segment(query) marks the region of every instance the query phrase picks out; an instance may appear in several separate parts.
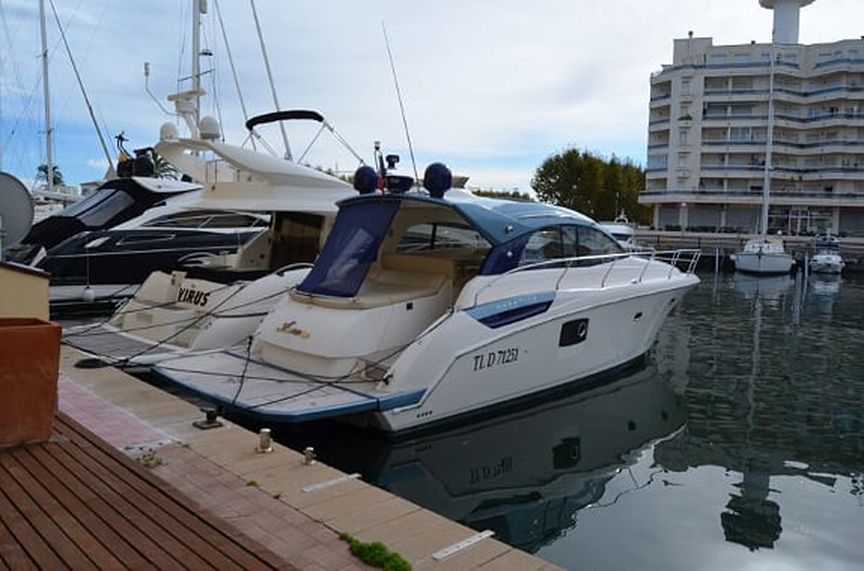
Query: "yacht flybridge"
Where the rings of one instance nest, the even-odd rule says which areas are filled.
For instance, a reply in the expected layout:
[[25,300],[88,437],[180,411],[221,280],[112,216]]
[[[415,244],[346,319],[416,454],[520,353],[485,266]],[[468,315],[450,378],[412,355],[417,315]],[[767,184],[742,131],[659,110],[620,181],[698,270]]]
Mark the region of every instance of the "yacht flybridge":
[[354,182],[361,195],[340,202],[339,213],[318,260],[305,277],[284,296],[247,341],[229,350],[186,356],[157,363],[154,372],[219,404],[270,420],[294,422],[342,416],[388,431],[401,431],[466,414],[624,366],[648,352],[667,313],[699,279],[693,274],[699,251],[653,252],[644,257],[628,254],[592,220],[578,213],[551,205],[482,198],[450,188],[451,173],[438,162],[426,170],[423,189],[382,195],[375,190],[375,172],[358,171]]
[[[187,258],[195,252],[183,252],[189,265],[165,264],[150,274],[151,264],[139,289],[107,322],[67,330],[63,342],[121,366],[146,365],[179,353],[228,347],[248,337],[281,294],[301,281],[316,257],[337,212],[336,202],[353,195],[352,187],[333,176],[289,161],[212,140],[177,139],[171,129],[166,129],[156,151],[177,167],[205,182],[202,194],[186,205],[185,218],[214,220],[217,225],[248,218],[249,232],[236,232],[234,248],[222,247],[223,253],[199,251],[197,260]],[[207,162],[188,151],[205,151],[218,159]],[[170,229],[155,227],[155,234],[165,234]],[[122,229],[113,234],[123,237]]]

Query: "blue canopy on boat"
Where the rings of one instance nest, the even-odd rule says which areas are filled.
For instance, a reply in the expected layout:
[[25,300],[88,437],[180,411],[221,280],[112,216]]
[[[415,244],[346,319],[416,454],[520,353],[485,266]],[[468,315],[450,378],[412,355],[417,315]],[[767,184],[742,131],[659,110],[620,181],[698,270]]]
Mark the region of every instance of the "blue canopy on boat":
[[375,262],[379,247],[397,211],[406,203],[423,204],[446,207],[455,211],[493,246],[491,253],[481,269],[480,274],[500,273],[513,268],[519,256],[514,257],[514,250],[521,251],[531,233],[539,229],[557,225],[581,225],[601,229],[593,220],[571,210],[543,203],[515,201],[477,197],[468,193],[452,192],[442,199],[419,193],[376,195],[359,195],[339,202],[339,213],[325,245],[312,270],[297,287],[298,291],[309,294],[339,297],[351,297],[357,294],[371,265]]
[[[579,224],[600,227],[588,217],[568,209],[544,203],[529,201],[518,201],[479,197],[465,192],[451,191],[442,199],[432,198],[422,193],[413,193],[397,195],[363,195],[343,200],[338,203],[340,210],[371,202],[386,203],[410,201],[433,204],[449,207],[461,214],[471,226],[478,230],[493,246],[511,241],[517,237],[551,225],[564,224]],[[382,211],[387,211],[387,207],[382,207]]]

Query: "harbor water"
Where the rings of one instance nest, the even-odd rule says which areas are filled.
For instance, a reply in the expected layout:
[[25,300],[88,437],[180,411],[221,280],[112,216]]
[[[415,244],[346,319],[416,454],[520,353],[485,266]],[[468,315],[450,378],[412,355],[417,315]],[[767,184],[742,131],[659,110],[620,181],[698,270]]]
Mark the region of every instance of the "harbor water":
[[589,388],[526,405],[490,418],[401,440],[388,440],[337,424],[311,424],[274,431],[279,438],[297,449],[312,445],[322,460],[432,510],[479,530],[492,530],[500,540],[570,569],[861,569],[864,556],[864,280],[852,278],[757,277],[708,274],[669,317],[647,362]]

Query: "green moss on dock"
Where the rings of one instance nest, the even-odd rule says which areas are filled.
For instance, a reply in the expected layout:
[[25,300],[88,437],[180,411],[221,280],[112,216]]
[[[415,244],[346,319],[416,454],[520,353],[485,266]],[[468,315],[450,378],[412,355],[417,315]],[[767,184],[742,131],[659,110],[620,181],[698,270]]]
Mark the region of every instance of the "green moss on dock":
[[349,534],[344,532],[339,535],[339,538],[347,543],[352,554],[368,565],[382,569],[385,571],[411,571],[411,565],[403,558],[398,554],[389,550],[385,545],[379,542],[366,543],[358,540]]

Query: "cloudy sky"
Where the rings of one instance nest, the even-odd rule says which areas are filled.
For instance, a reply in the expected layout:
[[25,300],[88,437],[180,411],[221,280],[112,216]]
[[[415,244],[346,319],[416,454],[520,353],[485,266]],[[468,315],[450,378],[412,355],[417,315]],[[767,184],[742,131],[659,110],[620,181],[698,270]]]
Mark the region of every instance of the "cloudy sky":
[[[754,0],[542,0],[336,1],[256,0],[281,107],[319,109],[362,156],[369,158],[374,140],[403,157],[402,168],[410,171],[410,160],[382,32],[382,21],[387,28],[419,168],[441,159],[477,186],[527,190],[534,170],[547,156],[572,146],[645,163],[649,75],[671,60],[673,38],[685,37],[689,29],[720,44],[770,41],[772,15]],[[161,123],[175,120],[162,112],[145,91],[144,62],[151,62],[150,90],[161,100],[178,89],[178,79],[190,75],[191,0],[120,2],[113,0],[53,0],[101,127],[109,139],[123,131],[131,148],[155,144]],[[37,0],[0,0],[0,132],[2,169],[27,181],[45,160],[38,7]],[[105,160],[47,0],[51,91],[56,163],[71,184],[103,176]],[[221,0],[218,4],[249,114],[265,113],[274,109],[248,0]],[[227,141],[240,144],[245,140],[244,119],[231,76],[214,0],[203,20],[203,45],[215,54],[206,61],[204,113],[220,116]],[[818,0],[802,12],[801,42],[814,44],[864,35],[864,0]],[[325,167],[353,170],[356,164],[349,154],[325,139],[304,160]],[[312,125],[297,125],[288,130],[293,152],[298,156],[316,130]],[[282,149],[277,130],[265,133],[273,146]]]

